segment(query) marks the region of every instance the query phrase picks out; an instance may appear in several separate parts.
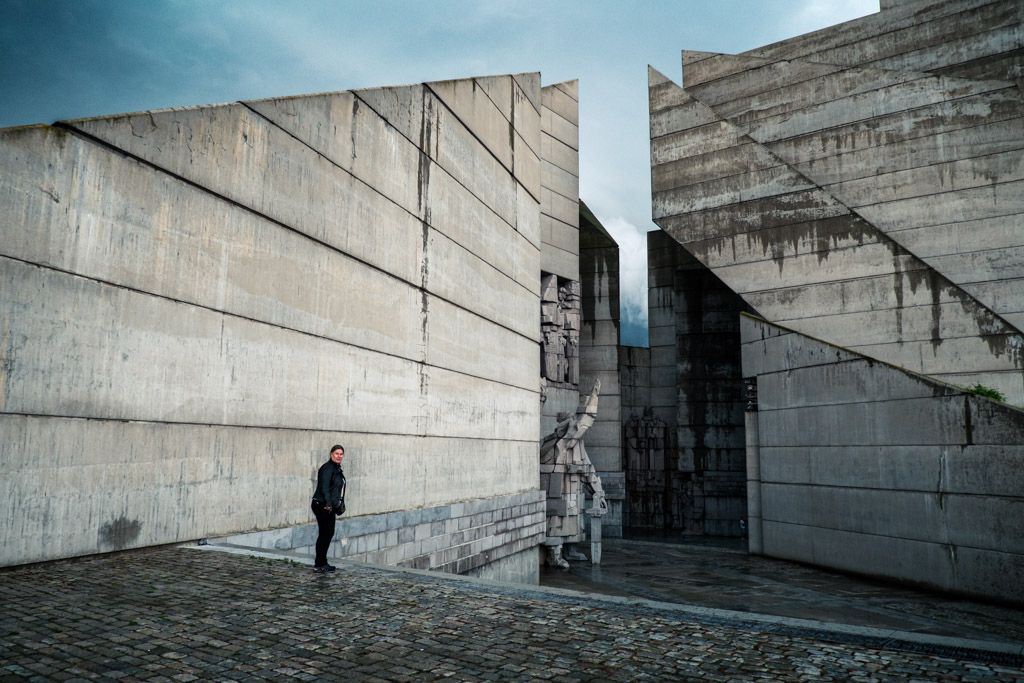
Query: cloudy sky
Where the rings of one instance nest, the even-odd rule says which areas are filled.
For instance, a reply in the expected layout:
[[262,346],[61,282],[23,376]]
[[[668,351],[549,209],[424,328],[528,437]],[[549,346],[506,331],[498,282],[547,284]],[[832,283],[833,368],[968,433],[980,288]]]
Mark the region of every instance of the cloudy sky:
[[363,0],[0,0],[0,127],[149,109],[540,70],[544,84],[580,79],[580,193],[621,247],[623,343],[646,346],[646,231],[652,230],[646,83],[649,64],[676,81],[681,81],[681,49],[735,53],[878,11],[876,0]]

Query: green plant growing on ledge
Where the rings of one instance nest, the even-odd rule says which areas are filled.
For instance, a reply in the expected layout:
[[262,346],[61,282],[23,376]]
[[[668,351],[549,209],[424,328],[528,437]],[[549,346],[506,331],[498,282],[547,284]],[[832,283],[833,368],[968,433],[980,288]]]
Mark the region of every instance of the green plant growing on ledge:
[[1005,401],[1005,397],[999,390],[985,386],[979,383],[967,388],[972,393],[998,401],[1002,402]]

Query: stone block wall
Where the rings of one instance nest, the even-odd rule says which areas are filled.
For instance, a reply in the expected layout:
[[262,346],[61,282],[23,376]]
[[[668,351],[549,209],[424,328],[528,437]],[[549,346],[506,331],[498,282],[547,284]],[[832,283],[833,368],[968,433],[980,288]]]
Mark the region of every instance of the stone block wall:
[[751,433],[756,434],[751,464],[751,547],[760,544],[767,555],[1005,602],[1024,603],[1024,411],[909,372],[759,319],[743,316],[743,374],[756,380],[757,398]]
[[140,113],[0,131],[0,497],[0,566],[307,523],[313,477],[332,443],[345,444],[351,518],[514,495],[538,488],[539,271],[541,258],[542,100],[539,74],[522,74]]
[[[338,519],[329,557],[379,565],[388,565],[469,575],[521,583],[537,583],[539,567],[535,548],[543,541],[545,525],[545,494],[538,490],[525,493],[424,508],[357,517],[344,516]],[[313,554],[317,533],[316,524],[212,539],[213,544]]]

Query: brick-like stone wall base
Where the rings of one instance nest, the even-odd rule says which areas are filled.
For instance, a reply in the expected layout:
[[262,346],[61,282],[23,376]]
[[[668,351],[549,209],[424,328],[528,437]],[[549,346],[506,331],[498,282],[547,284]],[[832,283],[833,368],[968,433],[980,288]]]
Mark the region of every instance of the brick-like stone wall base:
[[[460,574],[468,573],[535,547],[543,541],[545,528],[545,494],[539,491],[462,502],[439,506],[348,518],[339,518],[329,556],[374,564],[398,566]],[[228,537],[216,541],[230,545],[292,551],[313,555],[318,528],[313,524]]]

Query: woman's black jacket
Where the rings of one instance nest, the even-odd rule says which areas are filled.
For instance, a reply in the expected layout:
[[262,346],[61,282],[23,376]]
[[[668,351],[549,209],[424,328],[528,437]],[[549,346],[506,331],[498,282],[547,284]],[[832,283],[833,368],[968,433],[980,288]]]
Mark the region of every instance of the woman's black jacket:
[[344,473],[340,465],[329,460],[319,468],[316,487],[313,494],[313,500],[317,502],[322,506],[329,506],[338,510],[344,494],[346,482]]

